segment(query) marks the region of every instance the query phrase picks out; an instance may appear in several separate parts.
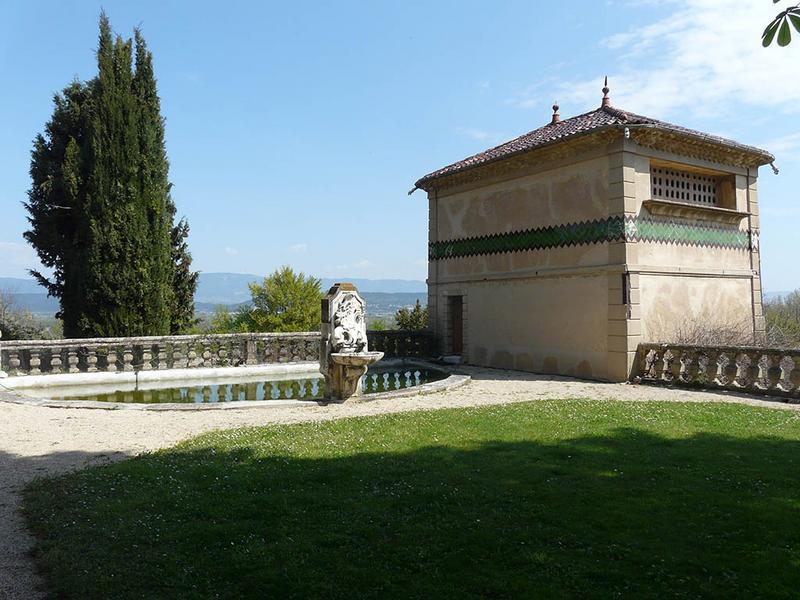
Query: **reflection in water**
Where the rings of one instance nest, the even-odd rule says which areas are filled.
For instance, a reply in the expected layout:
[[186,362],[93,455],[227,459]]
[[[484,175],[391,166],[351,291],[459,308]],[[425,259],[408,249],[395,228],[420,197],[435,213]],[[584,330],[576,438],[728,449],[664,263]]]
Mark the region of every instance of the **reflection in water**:
[[[320,376],[302,379],[286,380],[271,380],[256,382],[235,382],[159,389],[127,391],[113,391],[106,394],[87,396],[71,396],[53,397],[60,400],[85,400],[128,403],[218,403],[238,401],[291,400],[320,400],[324,394],[324,381]],[[443,379],[448,375],[442,371],[414,366],[408,369],[394,370],[384,368],[368,371],[363,380],[363,391],[368,394],[403,389]]]

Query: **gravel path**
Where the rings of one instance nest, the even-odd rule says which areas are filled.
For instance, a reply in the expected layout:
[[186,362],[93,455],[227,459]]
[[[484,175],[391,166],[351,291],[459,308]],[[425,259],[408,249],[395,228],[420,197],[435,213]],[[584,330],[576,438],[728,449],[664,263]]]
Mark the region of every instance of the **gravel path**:
[[288,423],[419,410],[509,403],[537,399],[576,398],[710,402],[735,402],[779,409],[800,410],[800,405],[792,405],[731,394],[711,393],[619,384],[604,384],[515,372],[480,369],[462,369],[473,377],[472,384],[439,394],[398,399],[379,400],[358,404],[319,406],[314,404],[241,410],[171,411],[124,411],[36,407],[0,402],[0,600],[43,598],[41,583],[27,554],[32,541],[18,512],[20,491],[35,477],[57,474],[134,455],[172,445],[180,440],[215,429],[278,423]]

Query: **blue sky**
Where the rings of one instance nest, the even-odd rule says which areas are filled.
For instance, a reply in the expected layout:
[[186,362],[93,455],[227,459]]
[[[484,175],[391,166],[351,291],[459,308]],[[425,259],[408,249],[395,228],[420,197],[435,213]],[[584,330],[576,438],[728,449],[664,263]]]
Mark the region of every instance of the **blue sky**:
[[[800,177],[799,78],[800,40],[786,49],[760,47],[760,32],[780,7],[768,1],[679,0],[547,3],[512,1],[238,2],[105,0],[103,5],[116,31],[127,37],[139,24],[155,56],[176,204],[192,225],[190,243],[197,269],[264,274],[285,263],[317,276],[425,279],[427,201],[423,193],[405,195],[420,175],[547,123],[556,98],[564,118],[599,106],[603,75],[609,74],[612,102],[618,107],[762,146],[776,154],[781,175],[760,170],[764,287],[773,291],[800,288],[800,262],[797,257],[800,210],[796,190]],[[52,113],[51,95],[73,79],[93,77],[99,4],[89,1],[1,1],[0,37],[0,276],[22,276],[37,260],[23,240],[30,142]]]

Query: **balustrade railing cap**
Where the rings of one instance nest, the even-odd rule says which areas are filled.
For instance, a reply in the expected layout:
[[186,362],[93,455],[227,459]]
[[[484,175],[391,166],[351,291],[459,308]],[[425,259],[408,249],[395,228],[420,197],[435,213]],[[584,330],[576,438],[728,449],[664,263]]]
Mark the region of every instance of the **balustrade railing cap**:
[[149,336],[106,338],[81,338],[42,340],[17,340],[3,342],[3,347],[11,347],[24,349],[59,346],[64,347],[77,347],[132,344],[182,343],[193,342],[245,339],[256,340],[285,339],[312,339],[320,336],[319,332],[273,332],[269,333],[243,333],[221,334],[199,334],[172,336]]
[[647,342],[639,344],[639,349],[643,351],[652,349],[671,350],[710,351],[732,353],[732,352],[741,353],[783,354],[800,354],[800,348],[763,347],[759,346],[714,345],[705,345],[678,343]]

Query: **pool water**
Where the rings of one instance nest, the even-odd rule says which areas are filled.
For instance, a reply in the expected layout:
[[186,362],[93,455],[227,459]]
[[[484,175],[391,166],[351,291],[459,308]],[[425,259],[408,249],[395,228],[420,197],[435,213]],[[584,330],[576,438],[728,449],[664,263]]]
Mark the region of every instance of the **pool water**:
[[[283,401],[287,400],[308,401],[321,400],[324,395],[324,380],[321,375],[315,374],[305,378],[279,379],[265,377],[257,380],[243,379],[228,381],[200,382],[174,382],[174,387],[150,387],[129,385],[126,389],[116,389],[109,387],[107,392],[86,394],[78,388],[64,389],[52,388],[47,395],[54,400],[115,402],[126,403],[182,403],[209,404],[239,401]],[[364,377],[362,387],[365,394],[406,389],[446,378],[449,374],[435,369],[414,365],[395,368],[370,369]]]

